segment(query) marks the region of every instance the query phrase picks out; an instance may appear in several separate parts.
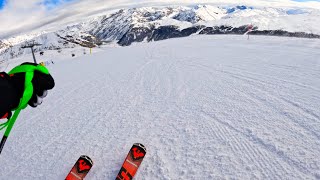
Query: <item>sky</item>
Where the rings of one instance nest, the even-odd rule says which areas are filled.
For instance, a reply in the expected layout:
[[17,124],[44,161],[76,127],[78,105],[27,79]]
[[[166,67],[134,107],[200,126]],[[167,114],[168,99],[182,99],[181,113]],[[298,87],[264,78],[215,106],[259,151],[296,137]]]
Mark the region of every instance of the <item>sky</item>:
[[[37,4],[39,5],[43,4],[44,5],[48,8],[50,9],[51,8],[57,7],[62,4],[64,3],[62,2],[74,1],[72,0],[43,0],[41,3],[41,1]],[[7,1],[11,1],[9,0],[0,0],[0,9],[1,9],[6,5]],[[75,1],[77,0],[73,0]]]
[[0,0],[0,9],[2,9],[5,3],[5,0]]
[[244,5],[248,4],[253,5],[269,6],[286,5],[290,4],[296,7],[308,7],[320,9],[320,0],[315,0],[318,2],[304,2],[308,0],[294,0],[301,2],[296,2],[289,0],[0,0],[0,40],[8,38],[23,33],[29,32],[35,29],[40,30],[53,30],[54,28],[58,28],[64,25],[86,19],[92,15],[114,9],[135,7],[140,6],[146,6],[180,4],[186,5],[187,4],[198,4],[205,3],[209,4],[220,3],[224,4],[229,3]]
[[[44,5],[49,9],[57,7],[60,7],[58,6],[64,3],[62,2],[74,1],[78,1],[76,0],[45,0],[43,1],[43,5]],[[4,2],[9,0],[0,0],[0,10],[4,7],[6,2]],[[301,2],[312,1],[316,1],[320,2],[320,0],[292,0],[294,1]]]

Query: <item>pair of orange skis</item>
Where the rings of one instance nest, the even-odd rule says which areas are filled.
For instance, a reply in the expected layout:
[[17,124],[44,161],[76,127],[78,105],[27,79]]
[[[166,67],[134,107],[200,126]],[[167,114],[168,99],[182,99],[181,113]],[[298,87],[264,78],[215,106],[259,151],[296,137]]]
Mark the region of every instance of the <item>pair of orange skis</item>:
[[[132,180],[138,169],[146,153],[146,149],[143,145],[139,143],[135,143],[131,148],[119,172],[116,178],[116,180]],[[67,176],[65,180],[83,180],[84,178],[88,173],[93,165],[93,161],[87,156],[83,155],[78,160],[73,167]]]

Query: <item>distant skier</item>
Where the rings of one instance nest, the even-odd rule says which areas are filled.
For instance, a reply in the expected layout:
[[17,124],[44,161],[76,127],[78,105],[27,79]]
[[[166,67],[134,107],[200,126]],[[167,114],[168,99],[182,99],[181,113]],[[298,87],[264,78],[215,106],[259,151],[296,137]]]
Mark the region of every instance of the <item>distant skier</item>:
[[36,107],[42,103],[42,99],[47,95],[47,91],[53,88],[55,84],[52,76],[48,72],[46,68],[40,65],[33,63],[24,63],[14,68],[9,74],[4,72],[0,72],[0,117],[1,119],[5,118],[10,119],[12,112],[19,108],[25,108],[22,106],[27,106],[27,104],[32,107]]

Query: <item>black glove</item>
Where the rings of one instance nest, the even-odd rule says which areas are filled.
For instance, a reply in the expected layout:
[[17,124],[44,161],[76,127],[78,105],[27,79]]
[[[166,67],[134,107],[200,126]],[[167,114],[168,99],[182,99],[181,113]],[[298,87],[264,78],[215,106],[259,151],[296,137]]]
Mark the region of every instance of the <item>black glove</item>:
[[[7,82],[4,82],[4,87],[0,87],[5,89],[2,90],[7,92],[3,94],[7,94],[8,98],[4,97],[3,96],[0,90],[0,99],[4,99],[8,102],[4,105],[8,107],[0,107],[0,119],[2,117],[1,113],[8,113],[15,109],[19,106],[20,100],[23,95],[25,86],[25,73],[23,72],[21,73],[11,74],[9,77],[6,73],[1,73],[0,75],[3,74],[4,78]],[[33,94],[31,98],[28,102],[29,106],[36,107],[42,103],[42,98],[44,98],[47,94],[47,90],[49,90],[53,88],[55,84],[54,80],[50,74],[45,74],[39,71],[35,70],[34,72],[34,76],[32,80],[33,90]],[[26,65],[24,64],[36,66],[39,64],[31,63],[24,63],[20,65]],[[6,118],[10,118],[9,116]]]

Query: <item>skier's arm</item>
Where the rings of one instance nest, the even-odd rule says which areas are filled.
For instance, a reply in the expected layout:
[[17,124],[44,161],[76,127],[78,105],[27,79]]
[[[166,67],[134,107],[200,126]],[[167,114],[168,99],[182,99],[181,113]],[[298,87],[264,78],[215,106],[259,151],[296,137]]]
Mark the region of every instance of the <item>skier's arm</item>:
[[[0,118],[10,118],[11,114],[11,111],[15,110],[19,106],[20,100],[23,95],[25,86],[25,73],[18,73],[9,75],[4,72],[0,72]],[[32,81],[33,89],[33,93],[31,98],[28,102],[29,106],[36,107],[42,103],[42,99],[46,96],[48,90],[52,89],[55,85],[54,80],[50,74],[45,74],[38,71],[34,71],[34,75]],[[23,63],[25,64],[37,66],[37,64],[31,63]]]
[[9,118],[11,115],[11,111],[14,107],[18,106],[19,102],[19,98],[15,89],[10,82],[10,78],[9,75],[4,72],[1,72],[0,75],[0,118]]

